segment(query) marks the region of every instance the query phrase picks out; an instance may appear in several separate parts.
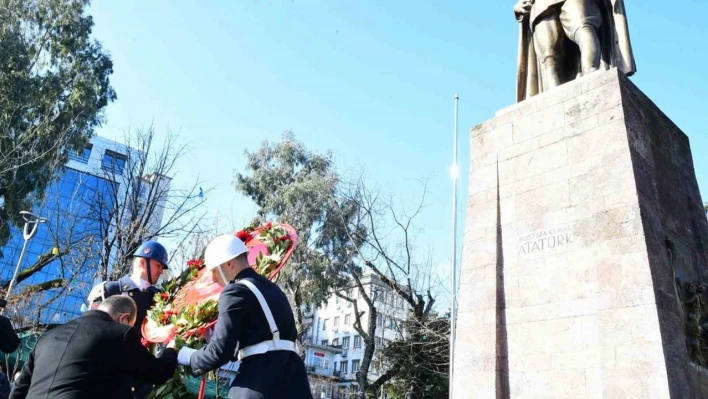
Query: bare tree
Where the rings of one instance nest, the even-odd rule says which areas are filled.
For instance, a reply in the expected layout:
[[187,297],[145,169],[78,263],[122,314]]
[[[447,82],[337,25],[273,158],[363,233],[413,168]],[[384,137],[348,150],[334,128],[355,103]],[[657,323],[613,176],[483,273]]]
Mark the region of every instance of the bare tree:
[[91,214],[100,227],[99,235],[101,240],[100,265],[102,279],[117,278],[130,270],[130,258],[142,242],[156,238],[167,239],[184,239],[199,230],[207,211],[199,207],[204,203],[208,190],[203,190],[201,181],[197,178],[194,182],[183,188],[171,187],[171,180],[177,172],[176,165],[177,161],[187,154],[187,145],[181,144],[178,135],[168,133],[162,143],[156,143],[153,127],[134,133],[128,132],[125,138],[126,147],[130,149],[123,159],[116,157],[109,163],[105,161],[102,169],[106,179],[115,183],[110,185],[109,194],[93,204]]
[[[85,299],[95,281],[119,276],[128,270],[130,256],[143,241],[158,237],[177,239],[184,252],[191,243],[197,248],[197,241],[204,242],[205,236],[190,237],[195,233],[200,234],[205,211],[199,207],[205,200],[207,191],[202,191],[200,181],[196,180],[185,189],[169,186],[176,171],[175,162],[186,153],[186,146],[179,144],[177,136],[169,134],[161,146],[155,145],[154,130],[148,129],[126,137],[127,146],[121,151],[110,152],[114,157],[106,157],[100,170],[86,173],[66,168],[60,182],[49,189],[44,200],[36,205],[49,221],[32,241],[46,252],[35,259],[28,256],[29,266],[21,268],[18,279],[18,290],[11,300],[11,307],[15,310],[13,320],[18,326],[37,328],[48,323],[66,320],[63,311],[67,300],[74,298],[69,306],[77,307],[78,302]],[[7,289],[8,281],[3,283]]]
[[[356,253],[347,271],[351,288],[357,290],[360,301],[352,297],[347,290],[333,292],[340,298],[353,304],[355,318],[353,326],[364,342],[364,355],[356,376],[359,389],[358,398],[365,399],[369,395],[374,395],[406,366],[401,358],[385,361],[375,357],[377,342],[377,328],[385,328],[380,320],[385,319],[395,324],[398,332],[398,341],[422,339],[428,324],[437,317],[431,317],[437,290],[441,288],[434,276],[431,259],[426,258],[421,262],[416,246],[418,233],[414,221],[423,208],[425,194],[410,212],[396,209],[392,201],[383,199],[380,193],[368,189],[363,178],[340,191],[338,198],[338,209],[345,210],[337,228],[346,231],[350,243],[354,244]],[[404,302],[408,311],[403,320],[394,321],[389,311],[381,311],[387,306],[395,304],[396,300]],[[364,281],[365,272],[371,274],[388,293],[384,293],[371,286],[368,290]],[[371,372],[375,359],[378,371],[376,379],[371,381]],[[337,223],[336,219],[329,223]]]

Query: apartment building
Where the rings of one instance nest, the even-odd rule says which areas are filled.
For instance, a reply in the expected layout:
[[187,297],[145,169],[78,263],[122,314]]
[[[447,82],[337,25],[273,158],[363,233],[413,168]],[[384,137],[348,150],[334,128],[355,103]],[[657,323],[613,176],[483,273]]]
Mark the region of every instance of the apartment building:
[[[354,305],[347,300],[333,294],[324,305],[307,314],[306,323],[307,327],[303,340],[307,352],[306,363],[316,397],[331,399],[340,398],[348,398],[348,393],[357,385],[356,376],[364,356],[365,342],[353,327],[355,322]],[[364,289],[368,296],[373,300],[377,310],[374,359],[369,375],[369,380],[374,380],[384,371],[379,369],[378,352],[389,342],[403,339],[404,333],[399,327],[407,314],[409,305],[386,285],[373,273],[366,273],[362,279]],[[356,301],[359,312],[365,312],[361,317],[362,329],[367,331],[369,307],[356,288],[341,293],[346,297]]]

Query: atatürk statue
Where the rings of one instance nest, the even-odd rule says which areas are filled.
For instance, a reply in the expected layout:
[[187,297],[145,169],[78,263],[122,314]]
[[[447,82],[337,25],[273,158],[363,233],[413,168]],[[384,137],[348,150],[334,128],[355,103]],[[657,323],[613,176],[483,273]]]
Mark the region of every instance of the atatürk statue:
[[626,75],[632,75],[636,68],[629,37],[625,9],[623,0],[519,0],[514,9],[517,19],[521,22],[517,87],[517,101],[522,101],[537,94],[602,68],[616,67]]

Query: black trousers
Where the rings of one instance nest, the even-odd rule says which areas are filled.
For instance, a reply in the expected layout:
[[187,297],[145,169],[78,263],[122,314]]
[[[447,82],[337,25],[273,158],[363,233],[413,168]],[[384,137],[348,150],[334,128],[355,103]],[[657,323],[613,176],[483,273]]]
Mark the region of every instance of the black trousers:
[[231,385],[228,398],[233,399],[313,399],[304,364],[301,358],[291,351],[274,351],[263,354],[251,356],[241,362],[237,375]]

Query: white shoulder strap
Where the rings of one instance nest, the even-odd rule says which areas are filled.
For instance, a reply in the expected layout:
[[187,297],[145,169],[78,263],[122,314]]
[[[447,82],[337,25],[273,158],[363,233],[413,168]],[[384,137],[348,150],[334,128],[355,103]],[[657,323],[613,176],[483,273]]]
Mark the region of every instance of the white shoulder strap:
[[249,281],[244,279],[236,282],[244,285],[251,290],[251,291],[256,297],[264,313],[269,325],[270,330],[273,335],[273,341],[279,341],[280,337],[279,332],[271,311],[265,299],[260,291],[253,283]]

